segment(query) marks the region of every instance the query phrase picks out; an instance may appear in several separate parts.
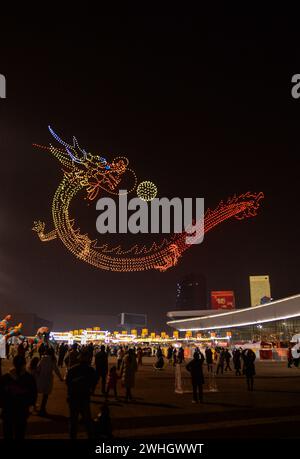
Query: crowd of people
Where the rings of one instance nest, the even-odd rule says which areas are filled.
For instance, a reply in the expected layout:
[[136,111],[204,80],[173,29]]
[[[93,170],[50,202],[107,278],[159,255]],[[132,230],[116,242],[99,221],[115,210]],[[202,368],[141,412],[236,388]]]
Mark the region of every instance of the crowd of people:
[[[126,403],[133,401],[132,391],[135,385],[135,378],[138,367],[143,365],[143,357],[149,354],[149,349],[139,347],[98,345],[91,344],[83,345],[74,344],[70,346],[63,343],[59,345],[45,344],[35,347],[23,343],[8,352],[8,358],[12,360],[13,368],[0,378],[0,405],[2,409],[3,430],[4,438],[24,438],[28,419],[30,412],[43,417],[48,416],[47,404],[53,389],[54,374],[66,385],[69,411],[70,439],[76,439],[79,419],[83,422],[89,438],[98,437],[109,438],[112,434],[108,402],[110,396],[119,401],[119,386],[123,387],[123,396]],[[184,348],[171,346],[166,350],[159,347],[154,348],[155,357],[154,370],[164,370],[166,358],[168,365],[176,366],[178,364],[190,373],[193,392],[193,403],[202,402],[204,381],[203,366],[206,361],[208,375],[212,373],[216,375],[231,370],[231,360],[237,377],[245,374],[248,390],[252,391],[255,372],[255,353],[250,349],[233,349],[232,353],[228,349],[218,348],[212,349],[208,347],[202,352],[199,348],[195,348],[192,359],[186,364]],[[103,401],[101,410],[95,421],[92,418],[90,406],[91,397],[95,392],[98,382]],[[113,356],[113,364],[109,365],[109,356]]]
[[[138,365],[142,365],[142,350],[125,347],[119,347],[117,351],[117,365],[113,365],[109,370],[108,358],[111,353],[109,346],[95,346],[91,343],[85,346],[62,344],[58,346],[44,344],[37,348],[25,342],[8,350],[8,359],[12,359],[13,369],[0,377],[0,405],[2,409],[3,435],[6,439],[14,438],[21,439],[25,436],[27,420],[31,412],[43,417],[48,416],[47,409],[47,403],[53,388],[54,373],[67,387],[67,399],[69,407],[70,431],[70,438],[75,439],[77,435],[79,417],[84,424],[89,438],[93,438],[97,434],[106,438],[111,436],[111,423],[107,402],[110,392],[118,401],[118,380],[121,380],[125,393],[125,403],[133,400],[132,390],[135,384],[135,375]],[[99,381],[101,392],[104,398],[101,411],[95,421],[91,418],[90,399],[94,392]]]
[[[199,400],[202,401],[202,389],[200,389],[204,383],[203,370],[202,365],[206,360],[207,369],[208,373],[213,373],[215,367],[215,375],[222,374],[226,371],[232,371],[231,364],[232,359],[236,377],[237,376],[245,375],[247,383],[247,387],[249,391],[253,391],[255,371],[255,364],[256,354],[250,349],[235,348],[231,351],[227,348],[217,348],[206,347],[204,354],[196,347],[193,356],[193,360],[186,365],[186,369],[191,373],[193,390],[193,402],[198,402],[197,390],[199,390]],[[170,345],[167,350],[166,356],[168,363],[173,365],[182,364],[185,360],[184,350],[183,347],[177,348]],[[164,364],[163,355],[159,346],[156,354],[157,358],[154,368],[163,369]]]

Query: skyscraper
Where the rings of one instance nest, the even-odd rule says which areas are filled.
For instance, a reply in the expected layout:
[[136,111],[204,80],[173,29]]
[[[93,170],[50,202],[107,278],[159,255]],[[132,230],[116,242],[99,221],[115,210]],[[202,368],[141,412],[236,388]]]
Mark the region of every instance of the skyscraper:
[[197,278],[194,274],[190,274],[177,283],[176,294],[176,310],[191,310],[196,309],[201,310],[208,309],[207,299],[206,282],[206,278],[202,275],[197,275]]
[[267,299],[271,299],[271,290],[269,276],[267,275],[257,275],[255,276],[249,276],[250,284],[250,288],[251,306],[256,306],[260,304],[265,303]]

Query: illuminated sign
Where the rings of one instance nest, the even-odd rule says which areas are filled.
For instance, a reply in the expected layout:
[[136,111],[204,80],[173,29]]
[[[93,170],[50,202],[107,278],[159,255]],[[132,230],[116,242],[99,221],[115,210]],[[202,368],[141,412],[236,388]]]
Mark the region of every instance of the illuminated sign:
[[215,310],[216,309],[222,309],[226,310],[235,309],[235,299],[234,292],[232,291],[212,291],[211,294],[211,308]]

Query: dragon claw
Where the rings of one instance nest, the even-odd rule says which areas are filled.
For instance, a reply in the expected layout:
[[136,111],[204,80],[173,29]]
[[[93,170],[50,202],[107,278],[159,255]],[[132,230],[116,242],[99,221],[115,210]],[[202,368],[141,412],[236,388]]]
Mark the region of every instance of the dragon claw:
[[44,229],[45,231],[45,223],[39,220],[38,221],[34,221],[32,229],[33,231],[37,232],[38,236],[41,241],[46,242],[54,239],[57,237],[56,232],[56,230],[53,230],[46,234],[45,235]]
[[45,223],[39,220],[38,221],[34,221],[33,225],[32,230],[38,233],[43,233],[45,229]]

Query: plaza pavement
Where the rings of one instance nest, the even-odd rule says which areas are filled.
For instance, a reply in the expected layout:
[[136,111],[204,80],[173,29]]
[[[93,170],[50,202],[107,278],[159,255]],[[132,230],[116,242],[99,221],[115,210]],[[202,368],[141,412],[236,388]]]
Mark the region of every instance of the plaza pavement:
[[[236,377],[233,371],[216,376],[217,392],[208,392],[208,385],[205,383],[204,404],[192,404],[190,378],[183,364],[182,369],[184,394],[177,394],[174,390],[175,386],[174,367],[167,365],[161,372],[153,369],[154,358],[144,358],[144,365],[139,368],[136,377],[136,386],[133,391],[135,402],[125,404],[123,388],[119,385],[120,400],[115,402],[111,396],[109,403],[115,438],[142,439],[164,438],[181,439],[190,438],[203,439],[258,438],[262,439],[299,438],[300,434],[300,369],[294,368],[288,369],[285,362],[257,362],[254,392],[247,392],[244,376]],[[49,418],[41,418],[36,415],[30,415],[27,438],[35,439],[68,439],[68,408],[66,400],[66,385],[55,376],[54,389],[49,399],[48,406]],[[91,404],[93,416],[96,417],[103,399],[98,386]],[[79,438],[85,438],[85,432],[81,425]],[[7,369],[10,364],[5,361],[3,370]],[[110,358],[110,365],[115,364],[115,358]],[[208,381],[206,367],[205,368],[206,383]]]

